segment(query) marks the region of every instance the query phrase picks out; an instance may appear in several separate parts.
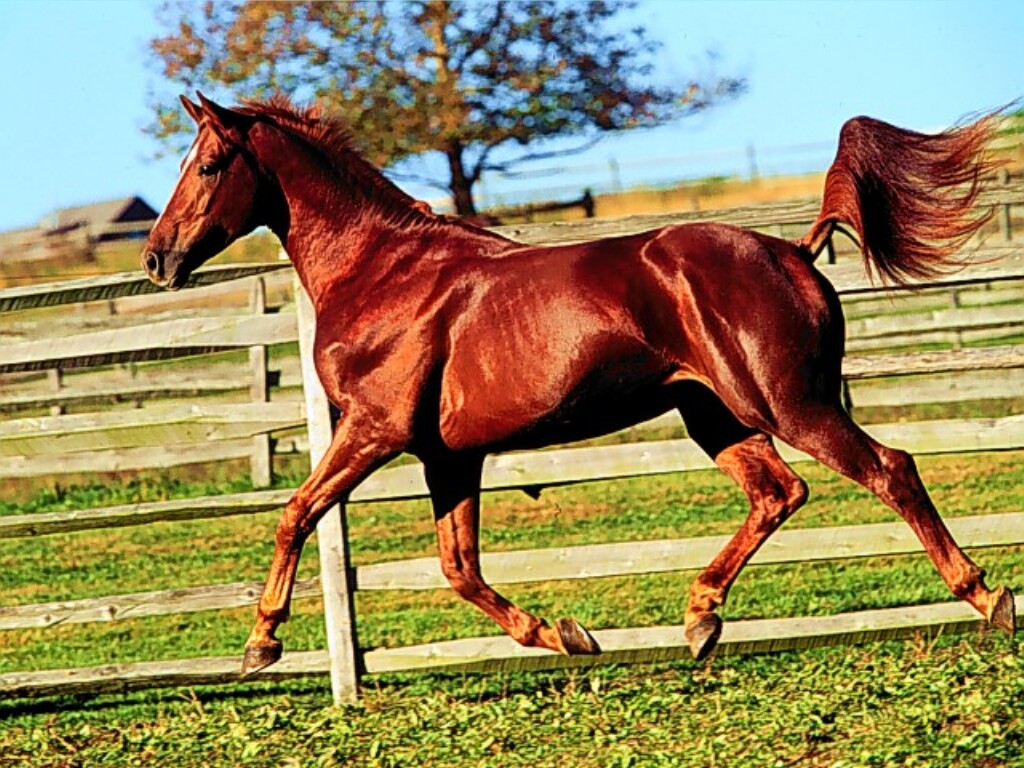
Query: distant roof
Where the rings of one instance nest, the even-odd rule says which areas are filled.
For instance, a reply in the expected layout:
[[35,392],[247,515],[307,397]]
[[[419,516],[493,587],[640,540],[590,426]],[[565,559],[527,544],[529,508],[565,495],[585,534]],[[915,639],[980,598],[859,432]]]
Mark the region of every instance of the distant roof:
[[80,206],[59,209],[43,219],[40,226],[47,229],[61,228],[76,224],[85,224],[95,231],[102,229],[103,224],[153,220],[159,214],[141,198],[137,196],[132,196]]
[[91,204],[59,209],[42,218],[36,227],[0,232],[0,255],[4,258],[29,258],[46,255],[48,249],[66,233],[77,232],[89,242],[97,242],[128,238],[139,238],[145,236],[159,214],[138,195]]

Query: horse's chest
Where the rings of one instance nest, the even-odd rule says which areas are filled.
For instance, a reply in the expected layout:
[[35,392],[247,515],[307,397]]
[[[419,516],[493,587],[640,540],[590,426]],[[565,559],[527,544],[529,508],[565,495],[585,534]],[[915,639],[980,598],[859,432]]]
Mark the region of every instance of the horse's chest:
[[398,398],[407,401],[416,397],[412,390],[421,385],[431,366],[430,360],[436,355],[428,332],[414,322],[404,322],[388,319],[380,322],[352,324],[342,329],[333,329],[318,333],[314,356],[317,373],[329,398],[336,403],[343,399],[354,399],[376,407],[393,406]]

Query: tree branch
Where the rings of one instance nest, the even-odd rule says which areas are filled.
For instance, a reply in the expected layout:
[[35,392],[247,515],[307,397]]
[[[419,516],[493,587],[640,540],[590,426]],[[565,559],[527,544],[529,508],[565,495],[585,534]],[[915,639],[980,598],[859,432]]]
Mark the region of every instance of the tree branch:
[[386,177],[393,181],[422,184],[442,191],[451,195],[451,190],[448,185],[433,178],[416,174],[393,171],[389,169],[384,169],[383,172]]
[[484,48],[490,42],[495,31],[504,19],[505,3],[500,1],[495,4],[495,13],[493,19],[487,24],[485,28],[475,33],[470,33],[470,41],[464,53],[453,64],[452,68],[454,72],[461,74],[466,63],[473,55]]
[[530,153],[525,154],[507,161],[491,164],[486,164],[482,161],[486,158],[487,153],[497,145],[489,146],[477,164],[480,172],[487,171],[494,171],[508,177],[515,177],[521,173],[509,169],[511,166],[518,165],[528,162],[575,155],[589,150],[604,138],[604,134],[598,134],[585,142],[575,147],[564,149]]

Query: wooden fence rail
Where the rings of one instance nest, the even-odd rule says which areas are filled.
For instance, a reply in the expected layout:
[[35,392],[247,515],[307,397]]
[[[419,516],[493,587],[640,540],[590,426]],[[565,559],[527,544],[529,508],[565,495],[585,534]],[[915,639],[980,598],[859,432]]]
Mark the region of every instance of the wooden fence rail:
[[[485,491],[528,489],[533,493],[544,488],[600,480],[666,474],[713,468],[713,462],[688,438],[583,448],[567,448],[535,452],[501,454],[487,458],[482,486]],[[121,527],[163,521],[177,521],[259,513],[280,507],[288,498],[287,492],[276,491],[229,495],[201,499],[120,506],[112,508],[0,517],[0,539],[71,532],[106,527]],[[873,425],[866,429],[878,439],[922,455],[1024,449],[1024,414],[993,419],[964,419]],[[426,497],[427,491],[420,464],[410,464],[377,472],[352,491],[352,502],[390,501]],[[780,453],[790,462],[810,461],[806,455],[782,445]]]
[[[253,454],[252,436],[267,433],[258,431],[249,437],[232,440],[218,440],[206,443],[174,443],[141,447],[58,454],[48,453],[33,457],[19,456],[0,458],[0,478],[35,478],[49,476],[129,472],[145,470],[162,470],[185,465],[206,464],[236,460],[252,460]],[[289,438],[273,438],[272,443],[273,456],[279,457],[308,452],[308,447],[304,442]],[[260,487],[254,478],[254,487]]]
[[[731,536],[706,537],[588,545],[482,554],[481,564],[485,579],[493,585],[614,577],[685,571],[702,569],[725,545]],[[0,607],[0,630],[56,627],[64,624],[115,621],[153,616],[255,606],[262,590],[261,582],[241,582],[43,603]],[[905,523],[879,524],[784,530],[773,535],[750,561],[754,566],[914,554],[922,552],[920,543]],[[378,591],[446,589],[448,585],[436,557],[427,557],[352,567],[353,591]],[[962,546],[974,549],[1024,544],[1024,513],[951,518],[947,526]],[[297,581],[293,599],[300,600],[321,596],[319,577]]]
[[[334,514],[319,532],[323,584],[311,579],[299,584],[298,597],[325,596],[330,650],[288,654],[264,679],[330,673],[336,701],[353,696],[360,668],[370,673],[409,670],[543,669],[608,661],[651,661],[681,658],[689,654],[680,627],[598,630],[595,634],[606,653],[597,659],[564,657],[521,648],[507,637],[472,638],[397,649],[359,649],[354,642],[353,594],[356,590],[446,588],[434,558],[351,567],[343,516]],[[56,416],[0,422],[0,461],[25,462],[37,455],[84,456],[96,450],[131,451],[182,438],[250,443],[254,436],[308,422],[314,452],[329,433],[325,403],[311,369],[304,370],[306,403],[266,402],[266,382],[257,382],[249,402],[185,409],[172,405],[95,415]],[[0,350],[0,373],[150,360],[222,349],[256,350],[281,341],[306,344],[312,332],[308,310],[299,300],[299,327],[291,314],[230,316],[161,321],[147,325],[145,334],[123,327],[63,338],[12,343]],[[544,487],[612,478],[687,471],[712,465],[690,440],[669,440],[489,457],[483,478],[486,490],[522,489],[532,493]],[[952,603],[821,617],[731,622],[722,637],[722,653],[774,650],[973,628],[979,621],[967,606]],[[495,583],[569,578],[586,578],[700,568],[723,543],[720,536],[667,542],[637,542],[486,555],[484,571]],[[259,584],[235,583],[1,608],[0,628],[18,629],[249,605],[258,598]],[[233,656],[0,675],[0,691],[12,697],[117,690],[173,684],[236,682],[238,659]],[[289,491],[267,491],[216,498],[134,505],[98,510],[0,517],[0,539],[148,523],[263,512],[281,507]],[[968,370],[1006,373],[991,377],[997,397],[1012,397],[1024,357],[1024,346],[848,358],[844,371],[848,382],[868,382],[892,375],[917,379]],[[877,439],[919,453],[1024,449],[1024,413],[995,419],[963,419],[870,426]],[[911,553],[919,547],[903,525],[889,525],[783,531],[757,556],[760,563]],[[0,292],[0,312],[141,294],[153,290],[135,274]],[[986,250],[983,262],[928,284],[944,288],[999,284],[1024,278],[1024,251],[1012,247]],[[950,520],[950,528],[971,547],[1024,544],[1024,514]],[[654,216],[615,222],[587,222],[568,227],[541,225],[513,230],[524,241],[580,240],[671,223]],[[355,491],[354,502],[421,497],[426,491],[420,466],[406,465],[376,473]],[[810,221],[808,202],[766,210],[746,210],[716,217],[757,227]],[[880,294],[857,263],[822,268],[846,298]],[[974,329],[971,323],[1012,328],[1019,321],[1014,309],[997,309],[999,320],[980,320],[960,306],[936,318],[961,335]],[[194,279],[201,284],[266,273],[279,264],[203,270]],[[1024,189],[985,190],[986,205],[1018,205],[1024,202]],[[957,388],[956,397],[992,396],[989,389],[946,382],[933,384],[940,398]],[[902,320],[880,330],[878,322],[866,332],[889,338],[922,329]],[[808,460],[792,450],[782,449],[789,461]]]
[[[0,477],[29,477],[46,474],[117,471],[135,468],[163,468],[184,464],[253,457],[252,442],[241,438],[251,434],[269,436],[272,432],[300,425],[302,413],[297,400],[276,398],[273,402],[251,407],[238,403],[197,406],[151,406],[137,412],[119,412],[115,419],[123,433],[104,434],[115,424],[95,415],[45,417],[0,422]],[[1020,397],[1024,390],[1024,345],[937,352],[847,357],[843,365],[850,405],[857,407],[890,406]],[[303,437],[272,440],[271,451],[278,456],[309,450]],[[673,413],[652,422],[649,427],[682,427],[678,415]],[[63,442],[77,433],[80,444],[92,445],[87,452],[72,452]],[[200,432],[216,439],[198,444],[187,442],[191,433]],[[225,432],[216,430],[216,422],[232,422],[247,417],[248,431],[239,423],[230,423]],[[89,428],[98,434],[93,444],[82,433]],[[955,375],[970,371],[972,376]]]
[[[357,654],[358,666],[368,674],[433,671],[458,672],[535,671],[613,663],[652,663],[688,659],[690,651],[683,639],[683,626],[659,626],[643,628],[594,630],[593,634],[602,648],[602,655],[569,657],[520,646],[507,636],[463,639],[400,648],[360,650]],[[854,644],[921,636],[928,638],[977,630],[985,623],[968,605],[958,602],[852,612],[828,616],[732,621],[726,623],[715,653],[724,655],[778,652],[842,644]],[[332,664],[328,651],[286,652],[281,661],[256,677],[239,677],[240,656],[234,656],[104,665],[95,667],[11,673],[0,676],[0,692],[9,698],[80,694],[120,693],[139,689],[205,685],[235,685],[331,674]],[[1017,616],[1024,614],[1024,597],[1015,600]]]
[[[778,203],[711,210],[639,215],[613,219],[589,219],[582,221],[500,226],[493,229],[507,236],[524,242],[554,244],[577,242],[640,232],[669,225],[705,221],[716,221],[750,229],[769,229],[776,233],[780,227],[809,224],[814,221],[820,209],[820,199],[816,197]],[[1001,214],[1010,207],[1024,205],[1024,187],[1019,182],[1011,184],[990,184],[983,189],[977,202],[978,208],[992,210]],[[1013,236],[1009,228],[1009,215],[997,215],[1001,228],[1002,240],[1011,240]]]
[[[68,408],[94,407],[124,403],[133,403],[140,406],[145,402],[164,399],[187,400],[242,392],[247,390],[253,385],[248,375],[244,378],[233,372],[230,376],[223,378],[194,377],[188,380],[163,383],[133,383],[111,384],[97,388],[64,387],[55,391],[26,391],[0,398],[0,414],[13,414],[48,407],[58,406],[62,412]],[[275,371],[267,371],[269,381],[281,380]]]
[[295,319],[283,314],[196,318],[164,321],[147,325],[143,334],[138,327],[123,328],[63,338],[52,338],[6,345],[0,352],[0,373],[49,369],[56,367],[63,369],[108,365],[118,363],[162,360],[236,349],[246,349],[255,345],[291,342],[296,340]]
[[[164,289],[156,287],[140,270],[97,277],[51,283],[43,283],[0,290],[0,312],[8,312],[78,303],[113,299],[138,295],[161,293]],[[193,274],[189,283],[190,288],[212,285],[290,268],[289,263],[275,264],[235,264],[210,266]]]

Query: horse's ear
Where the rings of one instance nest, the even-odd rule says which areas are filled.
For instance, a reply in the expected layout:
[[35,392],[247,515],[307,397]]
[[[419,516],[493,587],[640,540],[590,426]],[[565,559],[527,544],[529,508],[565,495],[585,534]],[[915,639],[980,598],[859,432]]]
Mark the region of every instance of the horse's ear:
[[197,123],[199,123],[202,113],[202,111],[200,107],[188,99],[185,95],[181,95],[180,100],[187,114]]
[[247,121],[244,115],[219,105],[206,98],[202,93],[197,91],[201,107],[201,114],[207,118],[211,127],[223,138],[227,139],[232,130],[237,130],[244,127]]

